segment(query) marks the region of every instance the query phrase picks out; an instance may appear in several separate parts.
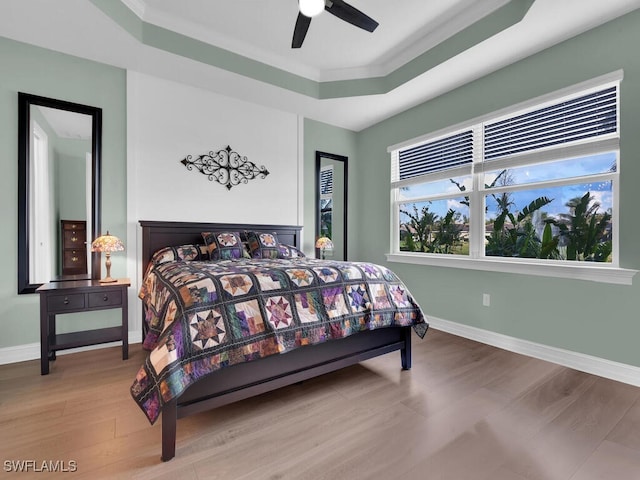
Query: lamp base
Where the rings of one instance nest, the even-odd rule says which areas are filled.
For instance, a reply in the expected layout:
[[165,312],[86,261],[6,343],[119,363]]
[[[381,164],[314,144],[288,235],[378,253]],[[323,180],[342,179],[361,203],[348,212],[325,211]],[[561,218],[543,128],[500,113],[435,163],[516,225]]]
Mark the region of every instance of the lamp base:
[[100,280],[100,283],[113,283],[117,282],[117,279],[112,278],[110,275],[111,261],[110,257],[110,253],[108,250],[106,253],[106,260],[105,264],[106,268],[106,277]]

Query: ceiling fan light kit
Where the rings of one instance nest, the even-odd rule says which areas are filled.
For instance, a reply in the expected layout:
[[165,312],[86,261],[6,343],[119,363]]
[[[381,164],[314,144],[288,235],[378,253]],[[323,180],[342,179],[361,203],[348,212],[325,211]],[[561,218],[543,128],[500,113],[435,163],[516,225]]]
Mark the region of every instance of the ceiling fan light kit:
[[373,32],[379,24],[373,19],[354,7],[342,0],[299,0],[299,11],[294,30],[292,42],[292,48],[300,48],[304,40],[310,25],[312,16],[317,15],[322,12],[323,9],[340,19],[366,31]]
[[302,14],[310,18],[318,15],[324,10],[325,6],[325,0],[299,0],[299,9]]

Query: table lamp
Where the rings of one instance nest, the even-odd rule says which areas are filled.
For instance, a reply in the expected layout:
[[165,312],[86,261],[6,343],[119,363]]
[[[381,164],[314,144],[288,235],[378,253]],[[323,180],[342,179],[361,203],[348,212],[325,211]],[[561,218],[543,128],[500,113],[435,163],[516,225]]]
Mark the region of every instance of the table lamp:
[[321,259],[325,259],[325,250],[328,249],[333,249],[333,245],[332,241],[328,237],[324,236],[317,239],[315,246],[318,249],[320,249],[321,257]]
[[91,252],[105,252],[106,256],[106,277],[100,280],[101,283],[112,283],[118,281],[110,276],[111,260],[110,258],[111,252],[120,251],[124,251],[124,245],[121,240],[117,237],[109,234],[109,230],[105,235],[100,236],[93,241],[91,245]]

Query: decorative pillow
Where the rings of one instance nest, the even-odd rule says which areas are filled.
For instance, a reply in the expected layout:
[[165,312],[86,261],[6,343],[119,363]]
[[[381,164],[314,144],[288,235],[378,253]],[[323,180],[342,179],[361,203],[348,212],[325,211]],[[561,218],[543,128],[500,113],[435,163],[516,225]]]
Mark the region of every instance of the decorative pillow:
[[199,261],[206,260],[209,256],[208,251],[205,245],[187,244],[186,245],[165,247],[155,252],[151,259],[151,264],[154,265],[175,261]]
[[208,251],[210,260],[220,260],[239,259],[245,257],[244,251],[245,251],[239,232],[201,232]]
[[306,258],[305,254],[300,250],[294,246],[283,244],[278,244],[278,258]]
[[256,258],[273,259],[278,258],[279,252],[278,246],[279,244],[277,235],[275,232],[271,233],[248,231],[246,234],[250,252],[249,252],[252,258]]

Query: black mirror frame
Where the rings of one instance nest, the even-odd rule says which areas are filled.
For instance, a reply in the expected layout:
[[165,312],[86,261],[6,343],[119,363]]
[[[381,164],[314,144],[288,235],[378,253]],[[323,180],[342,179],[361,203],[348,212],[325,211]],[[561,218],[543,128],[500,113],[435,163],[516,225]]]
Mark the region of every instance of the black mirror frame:
[[[348,157],[331,153],[316,151],[315,156],[316,160],[315,175],[315,238],[316,240],[320,233],[321,224],[320,205],[320,180],[321,158],[327,158],[344,163],[344,192],[343,190],[344,202],[343,229],[344,241],[344,257],[342,260],[347,260],[347,246],[348,204]],[[319,249],[315,249],[317,257],[319,254]],[[315,246],[315,240],[314,241],[314,248]]]
[[[29,201],[30,109],[31,105],[41,106],[89,115],[92,117],[92,224],[91,239],[95,238],[100,234],[101,228],[101,154],[102,132],[102,109],[100,108],[19,92],[18,97],[18,294],[34,293],[41,283],[31,283],[29,277]],[[91,278],[95,279],[100,278],[100,259],[99,254],[93,252],[91,262]]]

